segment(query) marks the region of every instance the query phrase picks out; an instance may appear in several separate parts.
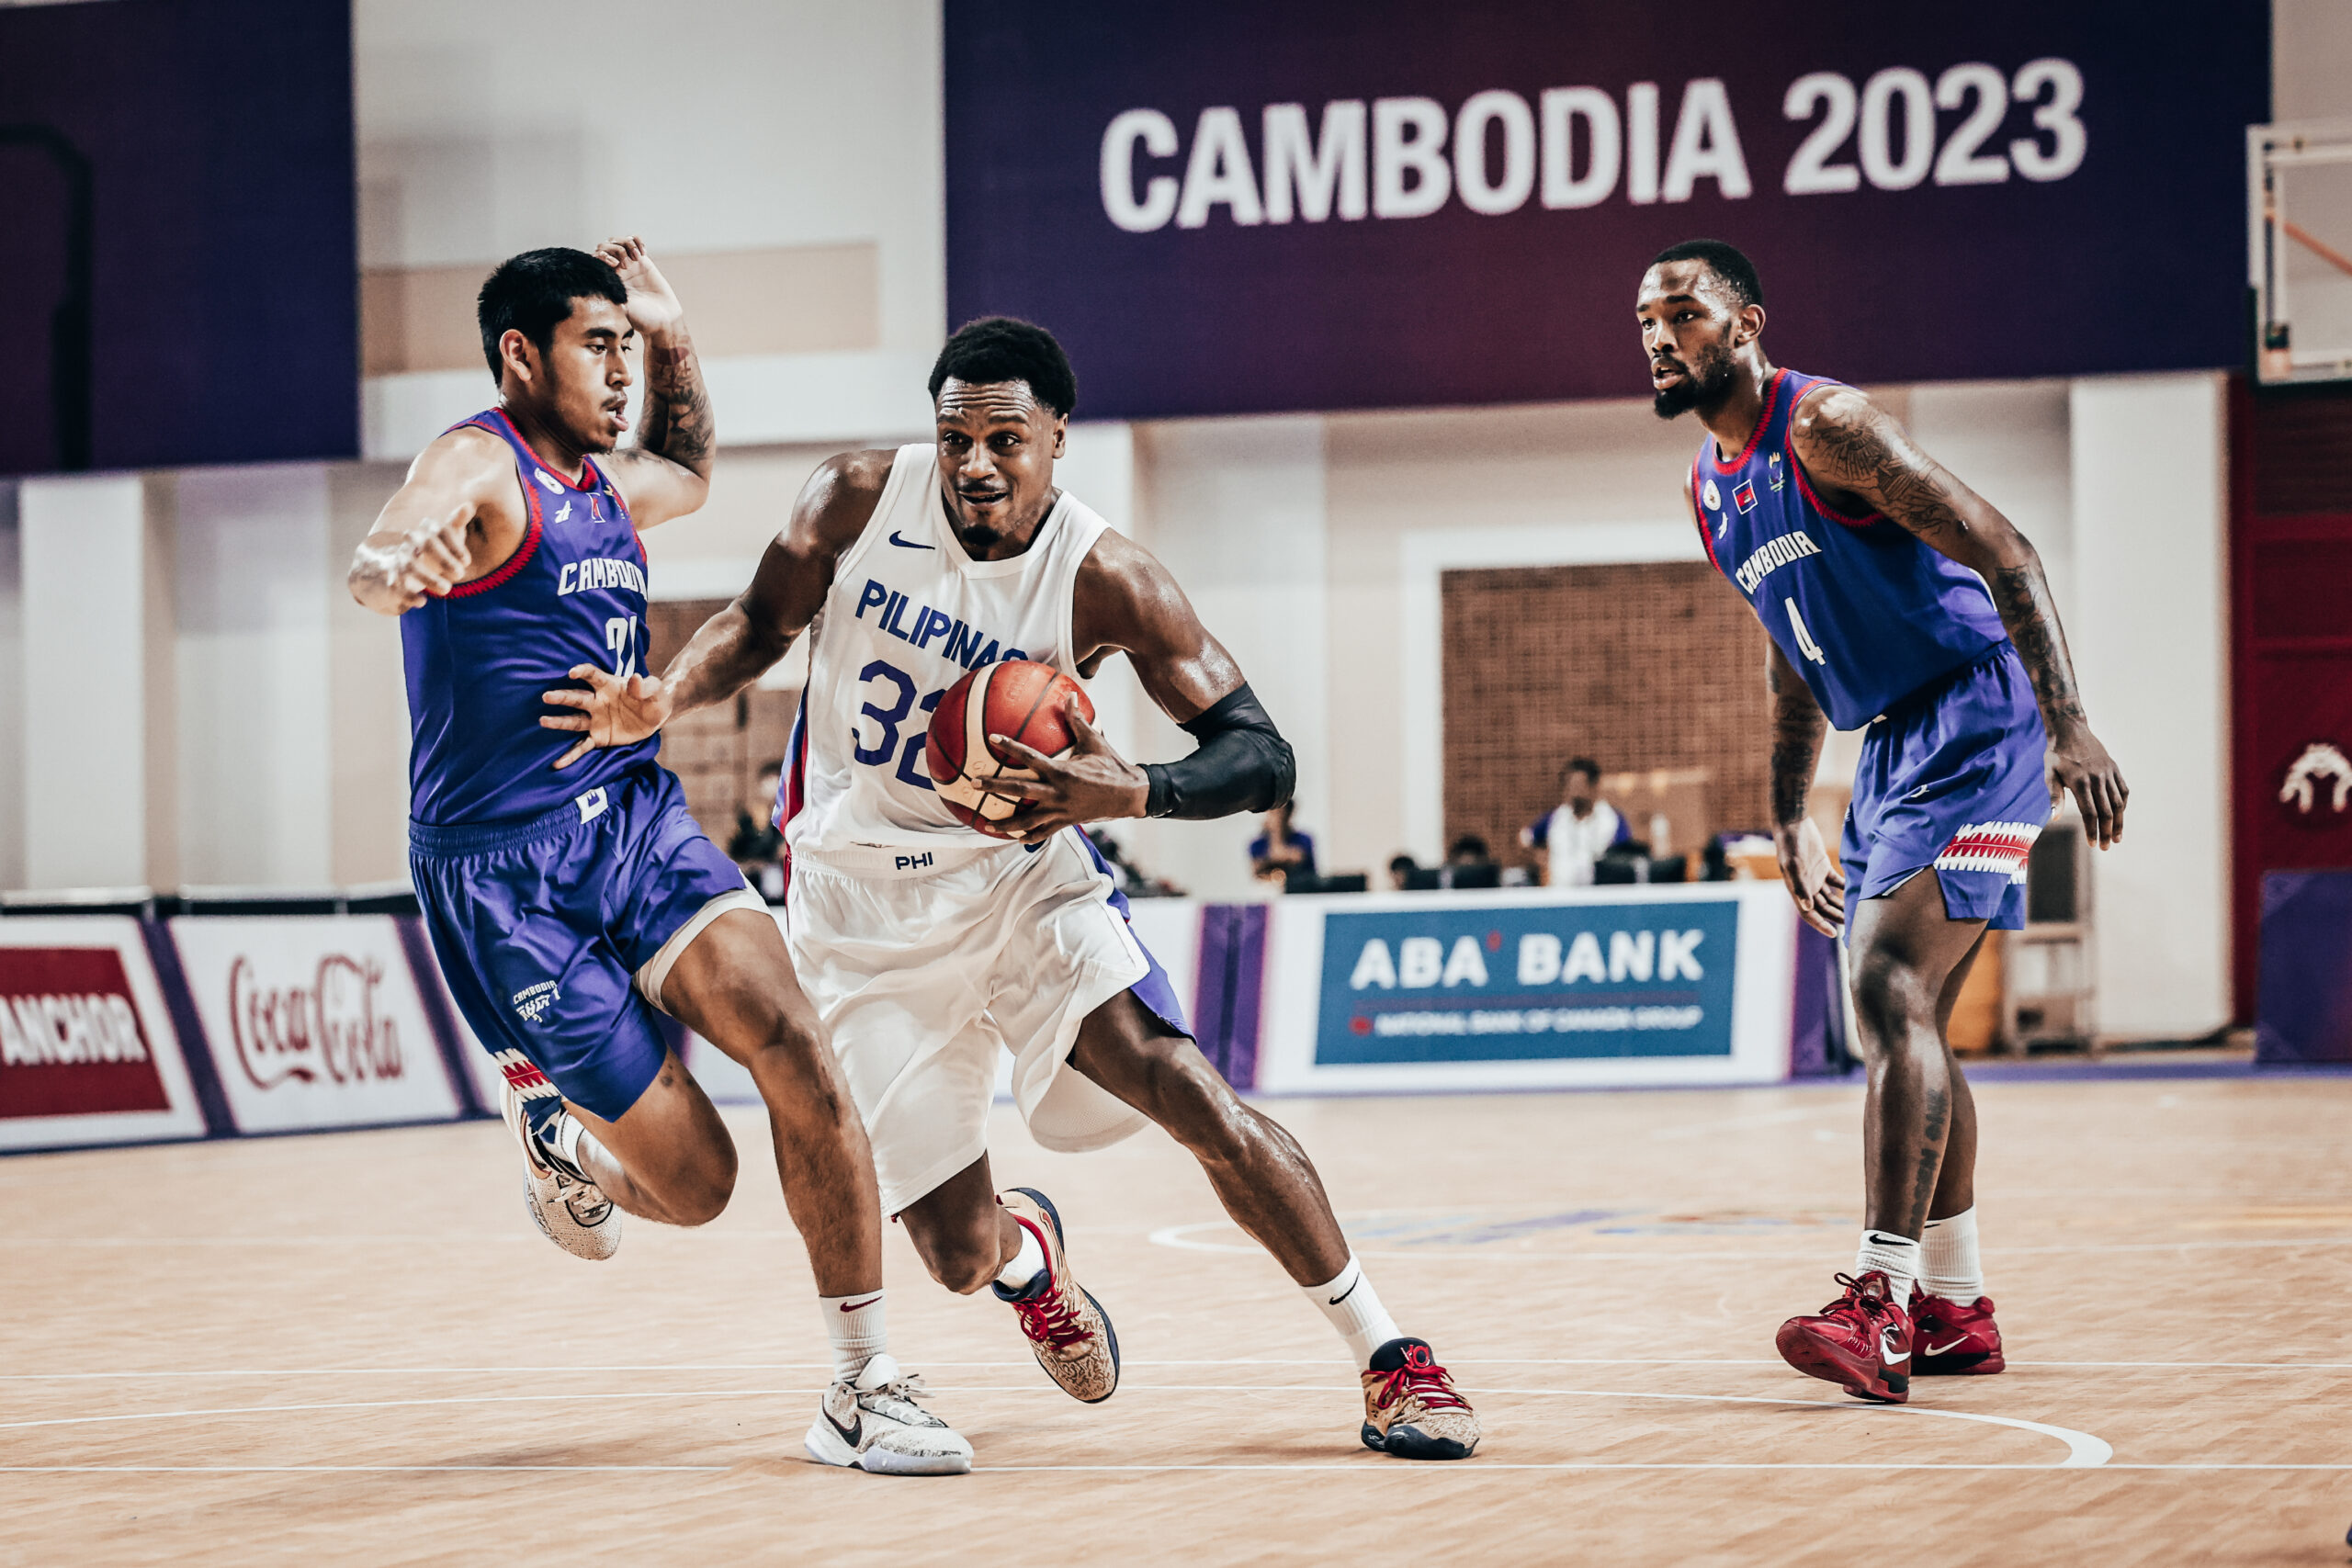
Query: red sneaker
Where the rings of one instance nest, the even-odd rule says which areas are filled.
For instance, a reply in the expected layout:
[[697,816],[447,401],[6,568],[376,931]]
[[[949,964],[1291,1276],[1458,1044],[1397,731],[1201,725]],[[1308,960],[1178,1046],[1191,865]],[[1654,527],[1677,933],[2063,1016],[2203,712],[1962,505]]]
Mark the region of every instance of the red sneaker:
[[1915,1290],[1908,1305],[1914,1325],[1915,1359],[1912,1367],[1913,1375],[1993,1375],[2005,1370],[2000,1332],[1994,1319],[1995,1303],[1982,1295],[1967,1306],[1939,1295],[1926,1294]]
[[1907,1402],[1913,1328],[1906,1307],[1888,1299],[1889,1280],[1883,1272],[1871,1269],[1858,1280],[1840,1272],[1836,1278],[1846,1292],[1816,1315],[1792,1317],[1781,1325],[1775,1344],[1785,1361],[1803,1373],[1840,1384],[1850,1396],[1894,1404]]

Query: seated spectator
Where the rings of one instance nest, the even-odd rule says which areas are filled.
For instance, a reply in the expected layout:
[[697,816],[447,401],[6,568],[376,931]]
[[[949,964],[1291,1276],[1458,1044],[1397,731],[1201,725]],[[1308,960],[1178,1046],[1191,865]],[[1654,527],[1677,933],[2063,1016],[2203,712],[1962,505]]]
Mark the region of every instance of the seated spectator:
[[1420,869],[1416,860],[1409,854],[1400,852],[1392,858],[1386,866],[1392,890],[1403,891],[1409,889],[1413,876]]
[[[736,827],[728,845],[729,855],[768,902],[781,902],[786,888],[781,859],[784,852],[783,836],[770,820],[777,801],[784,763],[779,760],[763,768],[752,798],[744,806],[739,806]],[[756,809],[760,814],[755,820],[752,812]]]
[[1293,805],[1286,801],[1266,813],[1265,831],[1248,846],[1255,875],[1261,880],[1283,881],[1295,874],[1306,879],[1317,875],[1313,837],[1293,827]]
[[1447,860],[1440,871],[1440,886],[1448,889],[1485,889],[1500,886],[1500,866],[1494,861],[1485,839],[1476,834],[1463,834],[1449,846]]
[[1617,812],[1597,795],[1600,768],[1592,759],[1580,757],[1566,762],[1561,773],[1561,805],[1521,832],[1521,845],[1535,852],[1545,886],[1555,887],[1587,886],[1595,883],[1595,864],[1612,845],[1629,841],[1631,832]]
[[1128,860],[1118,843],[1098,825],[1080,829],[1094,845],[1107,865],[1115,887],[1133,897],[1182,897],[1182,889],[1162,878],[1152,875]]

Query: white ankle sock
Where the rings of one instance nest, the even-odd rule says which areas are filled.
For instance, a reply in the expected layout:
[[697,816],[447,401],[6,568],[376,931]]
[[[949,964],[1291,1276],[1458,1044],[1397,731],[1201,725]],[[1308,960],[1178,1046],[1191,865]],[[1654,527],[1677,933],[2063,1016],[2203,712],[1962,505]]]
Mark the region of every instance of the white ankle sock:
[[1046,1269],[1046,1260],[1036,1234],[1025,1224],[1018,1226],[1022,1238],[1020,1248],[1014,1258],[1006,1264],[996,1277],[997,1283],[1017,1293],[1034,1281],[1038,1274]]
[[1857,1278],[1871,1270],[1883,1271],[1888,1278],[1890,1302],[1905,1307],[1923,1269],[1920,1242],[1875,1229],[1863,1229],[1852,1274]]
[[1978,1235],[1974,1206],[1958,1214],[1928,1221],[1922,1241],[1924,1262],[1921,1280],[1922,1290],[1964,1305],[1971,1304],[1984,1293],[1984,1279],[1978,1250]]
[[886,1349],[887,1340],[885,1292],[877,1290],[848,1296],[819,1298],[831,1355],[835,1382],[853,1382],[869,1359]]
[[1346,1267],[1336,1278],[1320,1285],[1302,1287],[1302,1292],[1339,1331],[1356,1358],[1360,1371],[1369,1368],[1372,1354],[1381,1344],[1399,1337],[1399,1329],[1385,1310],[1358,1261],[1351,1255]]
[[540,1137],[541,1144],[574,1169],[585,1174],[585,1168],[581,1160],[580,1148],[587,1131],[581,1122],[567,1111],[560,1111],[545,1128]]

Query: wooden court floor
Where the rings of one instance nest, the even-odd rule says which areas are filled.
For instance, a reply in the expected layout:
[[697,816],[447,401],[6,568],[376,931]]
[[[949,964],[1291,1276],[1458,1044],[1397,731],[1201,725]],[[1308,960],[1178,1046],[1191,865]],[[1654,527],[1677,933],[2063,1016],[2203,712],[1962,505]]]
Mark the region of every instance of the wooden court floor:
[[1195,1167],[1156,1134],[1091,1156],[1046,1156],[1001,1116],[998,1170],[1051,1192],[1071,1224],[1075,1261],[1115,1317],[1127,1359],[1119,1393],[1098,1408],[1069,1402],[1030,1363],[1007,1311],[933,1288],[895,1232],[889,1261],[894,1347],[978,1449],[968,1477],[900,1481],[823,1469],[800,1457],[823,1359],[807,1272],[760,1149],[757,1113],[730,1111],[747,1171],[732,1209],[700,1233],[636,1224],[613,1263],[571,1260],[528,1229],[504,1133],[492,1123],[0,1160],[0,1562],[726,1563],[786,1562],[1837,1563],[2345,1563],[2352,1503],[2352,1077],[1986,1083],[1980,1213],[2013,1370],[1994,1379],[1924,1381],[1905,1409],[1862,1407],[1773,1359],[1777,1322],[1827,1300],[1857,1225],[1859,1091],[1851,1088],[1271,1102],[1315,1155],[1382,1292],[1408,1329],[1428,1335],[1485,1415],[1487,1440],[1469,1462],[1416,1466],[1360,1450],[1352,1371],[1323,1322],[1224,1221]]

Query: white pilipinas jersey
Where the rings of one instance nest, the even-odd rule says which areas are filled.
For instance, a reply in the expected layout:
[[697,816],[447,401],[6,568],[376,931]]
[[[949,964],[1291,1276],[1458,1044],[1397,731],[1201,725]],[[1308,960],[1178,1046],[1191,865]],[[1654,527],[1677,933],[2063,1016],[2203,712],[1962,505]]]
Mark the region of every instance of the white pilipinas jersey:
[[1078,677],[1070,634],[1077,571],[1107,525],[1094,512],[1064,493],[1041,525],[1028,551],[1006,560],[978,561],[968,557],[948,524],[933,445],[900,446],[874,513],[858,539],[839,558],[832,584],[811,630],[811,668],[784,788],[780,821],[790,853],[854,854],[862,849],[939,848],[949,839],[977,850],[998,843],[958,822],[936,795],[923,760],[928,725],[941,697],[967,671],[1006,659],[1028,659]]

